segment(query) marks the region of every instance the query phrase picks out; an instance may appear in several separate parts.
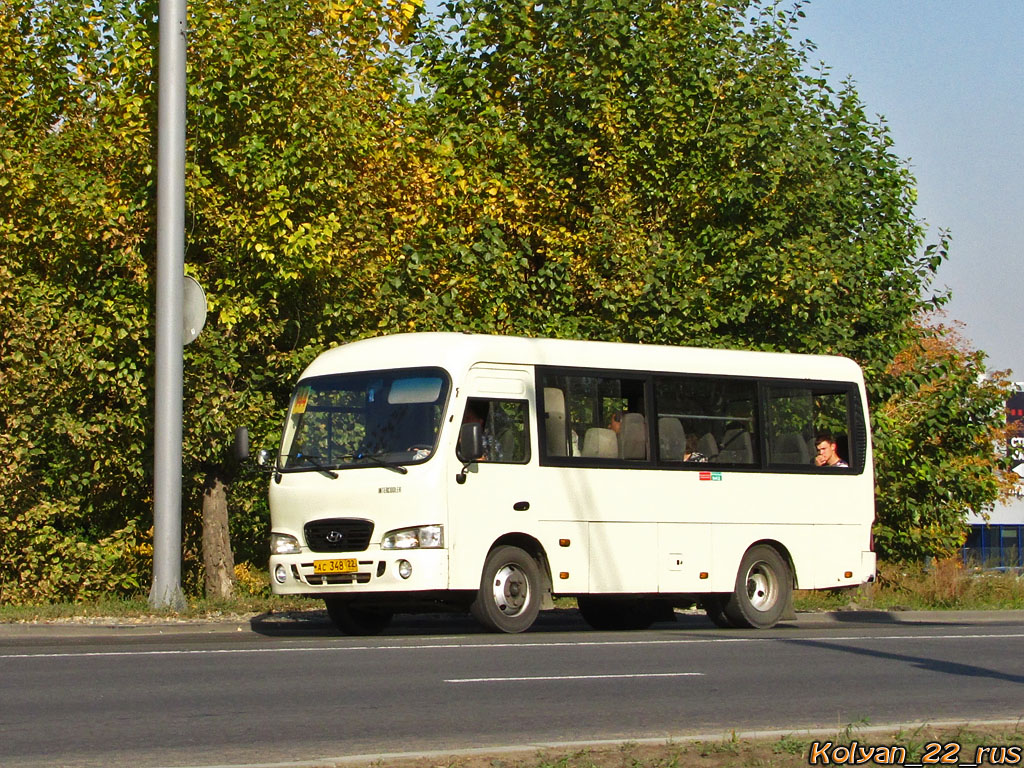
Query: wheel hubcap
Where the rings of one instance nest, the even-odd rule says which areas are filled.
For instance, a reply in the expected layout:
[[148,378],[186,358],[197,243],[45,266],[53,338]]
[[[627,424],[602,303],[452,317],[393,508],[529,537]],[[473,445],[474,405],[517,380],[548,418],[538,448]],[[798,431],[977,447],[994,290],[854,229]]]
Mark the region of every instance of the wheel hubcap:
[[509,564],[504,566],[498,570],[495,576],[493,588],[493,597],[496,607],[507,616],[515,616],[522,612],[529,600],[529,585],[524,573],[517,566]]
[[776,602],[778,595],[777,583],[774,572],[763,563],[756,563],[749,569],[746,580],[747,597],[751,605],[759,611],[769,610]]

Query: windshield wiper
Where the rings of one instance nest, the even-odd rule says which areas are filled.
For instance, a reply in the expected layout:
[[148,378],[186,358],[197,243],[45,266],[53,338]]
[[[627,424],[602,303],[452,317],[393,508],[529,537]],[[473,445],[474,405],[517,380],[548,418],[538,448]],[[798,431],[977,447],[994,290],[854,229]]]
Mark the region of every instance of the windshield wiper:
[[319,456],[314,457],[300,453],[296,453],[294,458],[298,461],[304,461],[319,471],[333,479],[337,479],[339,473],[318,462]]
[[379,457],[379,454],[369,454],[359,451],[340,458],[351,459],[357,461],[366,460],[378,466],[386,468],[404,475],[408,473],[408,469],[404,466],[387,461]]

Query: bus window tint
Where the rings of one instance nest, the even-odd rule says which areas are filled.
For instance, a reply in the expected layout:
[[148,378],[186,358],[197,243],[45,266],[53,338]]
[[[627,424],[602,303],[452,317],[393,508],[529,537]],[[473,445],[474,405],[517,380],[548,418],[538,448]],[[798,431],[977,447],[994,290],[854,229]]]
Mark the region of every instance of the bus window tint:
[[[655,377],[655,402],[659,433],[659,459],[663,462],[703,463],[737,465],[754,465],[759,463],[759,436],[757,414],[757,382],[735,379],[721,379],[705,377]],[[679,453],[680,442],[683,447],[682,457]]]

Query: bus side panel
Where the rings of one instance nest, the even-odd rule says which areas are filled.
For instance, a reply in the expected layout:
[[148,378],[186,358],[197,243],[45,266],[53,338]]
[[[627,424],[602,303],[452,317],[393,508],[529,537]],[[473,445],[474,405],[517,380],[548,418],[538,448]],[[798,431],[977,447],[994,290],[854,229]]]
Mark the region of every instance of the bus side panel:
[[552,591],[556,594],[583,594],[588,592],[590,588],[589,540],[587,523],[577,521],[555,520],[543,520],[538,522],[539,539],[547,555],[551,571]]
[[827,589],[861,584],[874,576],[874,557],[864,558],[868,534],[863,526],[835,524],[801,527],[801,535],[793,539],[790,550],[797,569],[800,589]]
[[638,522],[594,522],[589,525],[590,541],[590,591],[596,593],[641,593],[657,591],[658,569],[658,524]]
[[722,524],[714,527],[712,538],[716,566],[703,592],[733,592],[743,556],[750,547],[759,542],[767,542],[779,545],[791,558],[798,589],[819,589],[852,586],[862,583],[873,575],[873,557],[867,569],[858,534],[859,526],[822,524],[774,525],[738,525]]
[[663,593],[687,593],[691,594],[707,591],[706,580],[701,578],[701,573],[709,574],[713,571],[714,557],[710,523],[658,523],[657,569],[659,591]]

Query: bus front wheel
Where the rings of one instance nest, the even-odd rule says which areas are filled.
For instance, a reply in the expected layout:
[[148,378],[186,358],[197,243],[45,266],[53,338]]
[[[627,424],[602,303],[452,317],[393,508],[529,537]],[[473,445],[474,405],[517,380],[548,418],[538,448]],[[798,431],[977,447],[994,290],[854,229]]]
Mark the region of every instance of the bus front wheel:
[[741,561],[733,593],[726,598],[722,605],[722,612],[733,626],[761,629],[771,628],[778,622],[789,603],[793,580],[787,563],[776,549],[767,545],[757,545],[748,550]]
[[500,546],[491,551],[487,558],[483,569],[480,588],[470,608],[472,614],[481,625],[492,631],[506,633],[518,633],[526,630],[534,623],[539,611],[542,590],[540,570],[536,561],[524,550],[511,546]]

